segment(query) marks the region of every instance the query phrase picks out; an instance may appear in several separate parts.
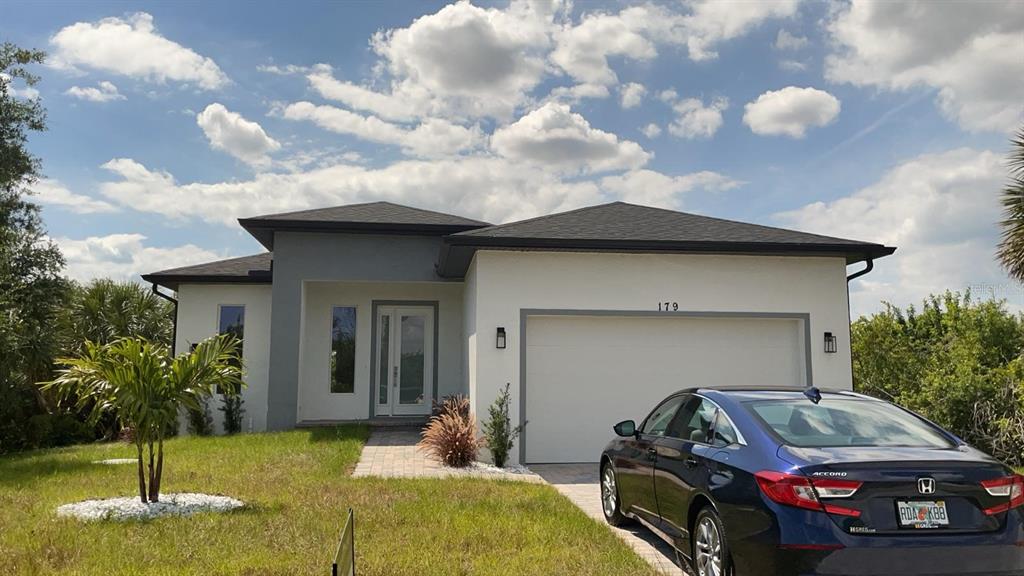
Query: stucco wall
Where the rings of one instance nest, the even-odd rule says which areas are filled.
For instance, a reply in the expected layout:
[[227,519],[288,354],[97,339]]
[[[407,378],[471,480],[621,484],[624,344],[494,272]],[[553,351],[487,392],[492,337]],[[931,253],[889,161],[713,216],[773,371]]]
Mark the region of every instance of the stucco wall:
[[[300,357],[298,407],[298,421],[348,420],[365,419],[370,416],[372,353],[373,301],[388,300],[415,301],[437,301],[437,379],[439,396],[466,392],[463,365],[463,285],[459,283],[362,283],[306,282],[305,286],[302,341]],[[356,306],[356,357],[354,394],[330,393],[329,366],[332,310],[334,306]]]
[[295,425],[298,412],[298,386],[300,370],[300,342],[302,333],[304,281],[435,282],[442,280],[436,276],[434,266],[439,252],[440,238],[431,236],[418,236],[277,232],[274,243],[274,266],[272,330],[268,399],[268,429],[288,429]]
[[[218,333],[219,305],[245,305],[243,356],[246,371],[244,379],[247,385],[242,394],[244,405],[243,430],[262,431],[266,429],[268,369],[270,341],[271,285],[217,284],[186,284],[180,286],[177,294],[178,302],[178,326],[176,349],[179,353],[190,349],[190,345]],[[218,396],[209,404],[217,434],[223,431],[223,414],[216,409],[221,405]]]
[[[466,363],[474,413],[482,416],[502,385],[512,383],[512,422],[519,422],[520,311],[526,309],[623,310],[657,311],[659,302],[678,302],[680,311],[809,313],[813,384],[823,388],[848,389],[852,387],[845,261],[841,258],[581,253],[478,251],[467,279],[466,303],[475,306],[465,324],[474,327],[478,343]],[[824,354],[822,341],[824,331],[830,331],[838,337],[838,353]],[[497,350],[492,342],[498,326],[505,327],[508,340],[506,350]],[[742,351],[737,351],[736,362],[743,362]],[[518,447],[511,454],[518,457]]]

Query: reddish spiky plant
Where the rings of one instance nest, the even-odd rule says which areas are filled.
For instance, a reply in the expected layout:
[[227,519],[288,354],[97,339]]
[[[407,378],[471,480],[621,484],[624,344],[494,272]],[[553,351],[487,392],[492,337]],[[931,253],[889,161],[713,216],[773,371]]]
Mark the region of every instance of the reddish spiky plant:
[[476,460],[480,443],[477,437],[477,428],[475,418],[468,413],[464,416],[457,413],[443,413],[432,418],[422,433],[422,438],[418,446],[447,466],[456,467],[466,467]]

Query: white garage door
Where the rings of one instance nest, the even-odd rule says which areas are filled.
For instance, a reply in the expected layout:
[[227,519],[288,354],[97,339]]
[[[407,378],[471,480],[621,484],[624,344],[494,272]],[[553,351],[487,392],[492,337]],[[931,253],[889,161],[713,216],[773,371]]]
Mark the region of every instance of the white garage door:
[[806,380],[801,320],[784,318],[588,316],[531,316],[527,318],[526,405],[525,463],[596,462],[601,450],[613,435],[611,426],[621,420],[634,419],[638,424],[661,399],[682,388],[723,385],[803,386]]

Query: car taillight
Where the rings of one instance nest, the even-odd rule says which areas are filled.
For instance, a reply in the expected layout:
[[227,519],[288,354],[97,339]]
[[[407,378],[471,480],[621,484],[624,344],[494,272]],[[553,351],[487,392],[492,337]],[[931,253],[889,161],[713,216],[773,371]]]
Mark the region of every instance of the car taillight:
[[824,503],[820,498],[842,498],[852,496],[861,487],[861,482],[828,479],[811,481],[808,477],[773,471],[762,471],[755,474],[756,481],[765,496],[777,503],[811,510],[827,512],[833,514],[857,517],[862,513],[858,510]]
[[1009,476],[980,482],[988,494],[995,497],[1007,497],[1008,501],[996,506],[984,509],[984,513],[988,515],[994,515],[1024,505],[1024,476],[1018,475]]

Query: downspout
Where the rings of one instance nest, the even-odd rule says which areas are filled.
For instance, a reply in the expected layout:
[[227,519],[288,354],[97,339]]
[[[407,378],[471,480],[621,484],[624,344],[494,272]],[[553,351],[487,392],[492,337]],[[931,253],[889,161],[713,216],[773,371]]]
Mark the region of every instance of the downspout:
[[170,296],[163,293],[159,290],[158,284],[154,282],[152,285],[152,292],[156,295],[172,303],[174,308],[174,312],[172,333],[171,352],[172,357],[176,355],[176,343],[178,327],[178,300]]
[[[866,266],[862,269],[847,276],[847,293],[848,315],[848,324],[849,328],[848,332],[852,337],[852,316],[849,292],[849,285],[850,281],[867,274],[873,270],[873,258],[868,257],[866,261]],[[854,382],[852,350],[852,342],[850,342],[851,360],[850,364],[851,374],[851,387]]]

